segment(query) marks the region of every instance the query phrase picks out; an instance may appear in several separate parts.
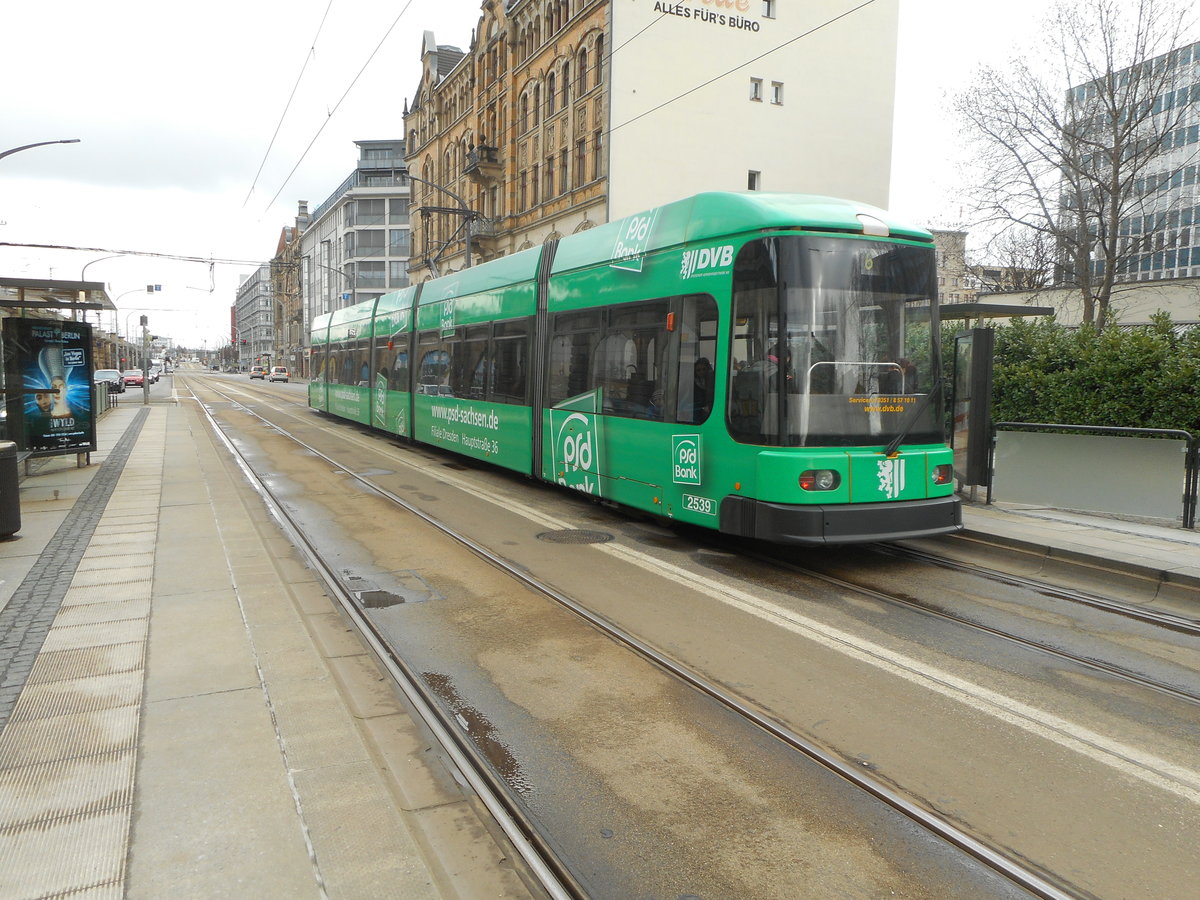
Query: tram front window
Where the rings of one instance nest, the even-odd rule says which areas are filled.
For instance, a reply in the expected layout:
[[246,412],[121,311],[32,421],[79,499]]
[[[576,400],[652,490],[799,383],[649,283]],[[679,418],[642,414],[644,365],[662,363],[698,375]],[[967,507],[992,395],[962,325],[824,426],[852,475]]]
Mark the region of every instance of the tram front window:
[[907,426],[909,442],[939,442],[942,438],[940,403],[926,403],[918,421],[909,425],[922,396],[930,391],[940,373],[934,307],[935,262],[933,248],[871,240],[787,237],[753,241],[741,249],[734,270],[731,364],[727,418],[732,437],[744,443],[792,446],[841,446],[885,443]]

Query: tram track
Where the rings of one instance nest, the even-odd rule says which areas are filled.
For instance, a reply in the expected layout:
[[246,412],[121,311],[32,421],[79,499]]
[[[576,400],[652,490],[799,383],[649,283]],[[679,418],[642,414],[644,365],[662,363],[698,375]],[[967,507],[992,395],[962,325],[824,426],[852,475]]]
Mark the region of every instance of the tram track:
[[[546,583],[363,475],[348,471],[340,462],[249,408],[242,401],[208,384],[204,386],[281,435],[458,543],[529,588],[542,594],[655,666],[716,701],[777,740],[880,801],[1036,897],[1080,897],[1068,886],[989,845],[864,770],[860,763],[841,758],[754,708],[723,686],[692,671],[620,627],[591,611]],[[270,506],[272,513],[308,558],[359,629],[378,659],[428,722],[451,757],[533,871],[546,879],[543,884],[550,896],[582,896],[578,885],[558,862],[515,803],[505,797],[504,782],[493,774],[453,714],[445,710],[421,680],[391,649],[363,611],[359,599],[306,536],[264,480],[259,477],[200,397],[192,394],[245,473]],[[302,406],[287,399],[287,405]]]
[[[809,567],[795,565],[785,558],[787,551],[764,550],[750,543],[737,541],[742,555],[813,578],[838,589],[860,591],[866,596],[962,626],[1048,656],[1059,661],[1076,665],[1132,685],[1156,692],[1188,703],[1200,705],[1200,691],[1187,689],[1105,662],[1095,656],[1072,652],[1049,642],[1020,635],[898,593],[883,591]],[[878,544],[873,549],[880,554],[1025,590],[1033,594],[1082,606],[1168,630],[1180,635],[1200,637],[1200,619],[1177,615],[1027,577],[1007,573],[897,544]],[[709,546],[716,546],[710,533],[698,533],[694,539]],[[306,406],[295,403],[296,408],[307,410]]]
[[[1020,635],[899,593],[881,590],[788,561],[772,553],[745,549],[746,554],[764,563],[814,579],[839,589],[856,591],[885,603],[913,610],[921,614],[964,627],[1045,655],[1057,661],[1076,665],[1132,685],[1192,704],[1200,706],[1200,691],[1185,689],[1093,657],[1069,651],[1048,642]],[[931,555],[883,544],[877,550],[885,555],[908,559],[1026,589],[1160,627],[1184,635],[1200,637],[1200,622],[1154,612],[1080,592],[1068,591],[1031,580],[1018,578]]]
[[[451,712],[445,710],[420,676],[392,649],[364,611],[360,601],[336,571],[253,467],[202,399],[192,390],[192,396],[212,430],[233,457],[241,471],[266,504],[278,524],[318,574],[331,596],[337,601],[371,651],[378,664],[383,667],[424,725],[428,727],[460,776],[480,800],[546,895],[557,900],[587,897],[511,797],[502,782],[482,758]],[[209,385],[205,387],[235,404],[240,402]],[[429,522],[428,518],[407,504],[403,504],[409,511]],[[264,418],[246,410],[274,429],[280,430]],[[332,465],[338,463],[322,454]],[[352,476],[366,484],[362,476]],[[298,441],[311,452],[318,452]]]
[[1005,572],[897,544],[883,544],[878,546],[879,551],[895,558],[921,562],[939,568],[974,576],[998,583],[1021,588],[1046,596],[1094,608],[1190,635],[1200,635],[1200,616],[1186,616],[1163,612],[1148,608],[1143,604],[1136,604],[1104,597],[1097,594],[1068,588],[1052,583]]

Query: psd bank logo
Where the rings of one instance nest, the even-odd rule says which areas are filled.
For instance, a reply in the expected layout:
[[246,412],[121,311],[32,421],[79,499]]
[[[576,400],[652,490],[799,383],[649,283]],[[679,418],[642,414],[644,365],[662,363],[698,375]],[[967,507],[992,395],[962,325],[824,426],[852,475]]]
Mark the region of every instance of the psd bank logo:
[[692,435],[672,435],[672,462],[673,483],[680,484],[701,485],[701,473],[700,434]]
[[898,499],[905,488],[906,460],[898,457],[893,459],[883,459],[878,461],[878,468],[879,490],[889,499]]
[[552,413],[552,425],[554,429],[554,441],[553,445],[555,477],[558,484],[594,495],[600,495],[599,468],[599,442],[595,416],[579,412],[571,412],[554,422],[555,409]]

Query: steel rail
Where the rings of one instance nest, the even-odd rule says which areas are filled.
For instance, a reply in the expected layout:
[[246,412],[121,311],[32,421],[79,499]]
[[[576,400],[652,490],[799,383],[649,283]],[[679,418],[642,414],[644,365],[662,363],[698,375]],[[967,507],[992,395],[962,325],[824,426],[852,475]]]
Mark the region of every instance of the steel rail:
[[1050,875],[1039,874],[914,801],[880,780],[868,777],[858,768],[748,705],[725,688],[692,672],[614,623],[588,610],[580,604],[395,494],[340,465],[336,460],[252,410],[244,410],[276,431],[433,527],[526,586],[542,594],[578,616],[610,638],[624,645],[660,669],[705,694],[764,731],[890,807],[1034,896],[1051,900],[1069,900],[1083,896]]
[[[541,838],[536,829],[515,804],[509,802],[502,782],[480,759],[469,739],[456,725],[451,715],[443,710],[418,676],[388,645],[386,641],[355,601],[352,591],[341,582],[334,568],[327,564],[318,548],[313,544],[230,438],[202,399],[189,387],[192,395],[214,432],[229,452],[253,488],[264,500],[270,513],[287,537],[302,553],[353,622],[374,656],[399,687],[417,715],[430,730],[465,782],[477,795],[547,894],[556,900],[581,900],[586,894]],[[205,384],[207,389],[233,403],[284,436],[307,449],[377,492],[384,493],[365,479],[347,470],[336,461],[280,428],[221,391]]]
[[[1086,657],[1080,656],[1053,646],[1006,632],[948,611],[929,607],[917,601],[849,581],[765,554],[747,550],[746,555],[786,570],[809,577],[844,591],[852,591],[883,602],[911,609],[921,614],[951,622],[1034,651],[1093,670],[1109,677],[1189,703],[1200,705],[1200,695],[1147,677],[1131,671]],[[1193,629],[1189,632],[1200,634],[1200,630]]]
[[896,544],[880,544],[877,548],[879,552],[899,558],[906,558],[953,571],[966,573],[1010,586],[1027,588],[1047,595],[1188,634],[1200,636],[1200,619],[1156,611],[1140,606],[1018,575],[1014,575],[971,563],[962,562],[921,550]]

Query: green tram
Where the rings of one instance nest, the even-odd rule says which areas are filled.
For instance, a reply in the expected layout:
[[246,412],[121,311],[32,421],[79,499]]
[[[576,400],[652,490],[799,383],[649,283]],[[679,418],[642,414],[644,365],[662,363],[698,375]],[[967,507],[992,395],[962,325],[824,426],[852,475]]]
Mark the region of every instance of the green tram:
[[961,505],[953,490],[952,455],[943,438],[943,398],[933,242],[929,233],[896,223],[879,209],[821,196],[705,193],[318,317],[312,328],[311,408],[533,476],[647,512],[740,536],[794,544],[849,543],[945,534],[961,529]]

